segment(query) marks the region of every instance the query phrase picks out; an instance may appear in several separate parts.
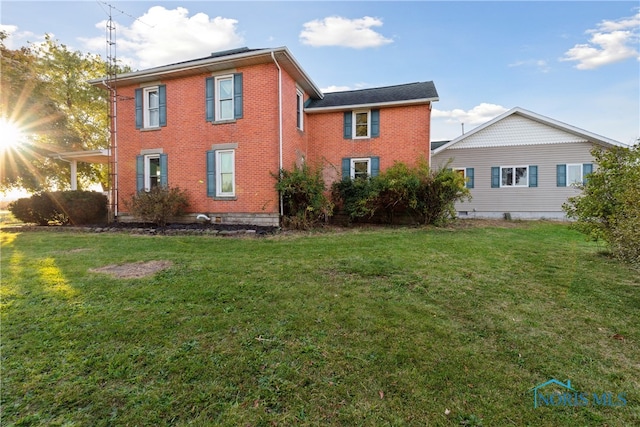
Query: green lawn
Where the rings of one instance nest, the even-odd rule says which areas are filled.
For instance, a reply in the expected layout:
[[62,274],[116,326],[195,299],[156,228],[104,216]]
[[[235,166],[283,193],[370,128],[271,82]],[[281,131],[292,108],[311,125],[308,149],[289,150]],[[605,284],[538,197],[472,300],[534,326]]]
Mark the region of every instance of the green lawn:
[[[487,426],[640,425],[640,274],[601,253],[601,248],[561,224],[533,223],[481,227],[362,229],[310,234],[277,235],[264,238],[141,236],[40,231],[2,234],[1,425],[123,426],[206,425],[253,426],[265,425],[416,426],[482,425]],[[576,403],[581,392],[589,404],[534,407],[533,387],[553,378],[572,384]],[[150,277],[124,280],[89,270],[109,265],[152,260],[173,262],[173,266]],[[540,390],[558,401],[558,385]],[[602,394],[612,395],[605,406]]]

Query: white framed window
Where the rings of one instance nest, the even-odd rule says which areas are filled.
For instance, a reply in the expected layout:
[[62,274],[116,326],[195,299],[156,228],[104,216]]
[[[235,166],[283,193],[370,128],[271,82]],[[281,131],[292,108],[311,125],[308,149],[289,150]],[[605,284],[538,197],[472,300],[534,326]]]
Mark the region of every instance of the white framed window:
[[161,182],[161,177],[162,173],[159,154],[149,154],[144,156],[144,190],[148,192],[153,188],[158,187]]
[[152,128],[159,127],[160,105],[159,88],[155,86],[153,87],[148,87],[143,89],[143,112],[144,128]]
[[566,185],[569,186],[576,184],[577,185],[582,184],[583,180],[583,164],[566,164]]
[[364,178],[368,178],[371,174],[371,158],[351,158],[351,165],[350,169],[351,179]]
[[466,180],[467,176],[466,175],[466,168],[453,168],[453,171],[460,175],[462,178]]
[[502,166],[500,169],[501,173],[500,187],[525,187],[529,186],[528,175],[529,166]]
[[235,150],[231,149],[232,150],[219,150],[215,151],[216,173],[216,196],[221,197],[231,197],[235,196]]
[[299,90],[297,88],[296,93],[296,125],[298,129],[303,130],[303,115],[304,101],[304,97],[303,93]]
[[227,75],[225,76],[220,76],[215,78],[215,106],[216,104],[215,113],[215,120],[218,121],[234,119],[234,106],[233,75]]
[[353,125],[352,134],[354,135],[354,139],[363,138],[370,138],[371,134],[371,110],[365,111],[353,111],[353,119],[352,121]]

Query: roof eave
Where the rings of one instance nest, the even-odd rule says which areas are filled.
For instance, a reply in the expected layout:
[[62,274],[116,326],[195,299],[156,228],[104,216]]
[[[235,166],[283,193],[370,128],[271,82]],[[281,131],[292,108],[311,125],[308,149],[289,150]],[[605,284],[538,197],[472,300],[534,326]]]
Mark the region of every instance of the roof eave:
[[350,110],[359,109],[368,109],[378,107],[389,107],[413,105],[430,104],[428,103],[440,101],[438,97],[434,97],[430,98],[425,98],[409,100],[392,101],[377,103],[357,104],[341,105],[325,107],[304,108],[305,113],[324,113],[329,112]]

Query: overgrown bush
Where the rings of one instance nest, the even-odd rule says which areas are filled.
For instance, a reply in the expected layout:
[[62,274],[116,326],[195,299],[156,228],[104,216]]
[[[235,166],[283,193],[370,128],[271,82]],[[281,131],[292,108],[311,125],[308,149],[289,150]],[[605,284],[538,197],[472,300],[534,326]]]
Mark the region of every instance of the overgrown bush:
[[603,240],[608,243],[613,254],[620,259],[640,266],[640,144],[630,148],[616,147],[608,150],[594,149],[592,153],[598,166],[595,171],[586,177],[586,182],[580,186],[582,194],[569,198],[563,207],[569,218],[577,220],[570,226],[595,240]]
[[18,220],[28,223],[35,223],[39,225],[49,225],[50,223],[79,225],[105,222],[107,213],[107,198],[102,193],[87,191],[63,191],[61,192],[45,192],[34,195],[28,198],[21,198],[11,203],[8,208]]
[[469,192],[462,177],[450,169],[431,170],[425,161],[420,161],[416,167],[410,167],[401,162],[397,162],[391,167],[376,177],[354,180],[348,179],[333,183],[332,196],[335,204],[353,221],[372,218],[377,215],[381,216],[391,224],[397,214],[407,214],[413,216],[422,224],[435,224],[455,217],[455,202],[470,198]]
[[170,219],[184,214],[189,206],[189,199],[187,191],[176,187],[157,186],[148,191],[141,191],[131,196],[130,200],[124,203],[131,214],[145,222],[153,223],[161,227],[166,226]]
[[333,205],[325,194],[326,187],[322,175],[322,168],[313,168],[305,163],[300,167],[294,166],[293,170],[281,170],[279,175],[275,176],[276,180],[276,189],[282,195],[283,203],[283,226],[298,229],[308,229],[326,221],[332,215]]

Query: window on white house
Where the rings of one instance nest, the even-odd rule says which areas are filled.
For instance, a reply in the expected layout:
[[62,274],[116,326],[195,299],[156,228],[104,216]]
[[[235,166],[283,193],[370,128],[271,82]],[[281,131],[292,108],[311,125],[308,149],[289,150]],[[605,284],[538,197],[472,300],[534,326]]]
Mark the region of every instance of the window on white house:
[[144,127],[147,128],[159,127],[159,109],[160,105],[159,100],[159,89],[156,85],[156,87],[152,87],[144,88],[143,108],[144,116]]
[[371,176],[371,162],[369,158],[352,158],[351,161],[351,179],[363,178],[365,179]]
[[526,187],[529,185],[528,180],[528,166],[524,166],[506,167],[502,166],[500,170],[501,170],[501,187]]
[[215,81],[216,83],[215,100],[217,109],[215,107],[216,120],[231,120],[234,118],[233,89],[233,75],[216,77]]
[[457,173],[464,179],[466,179],[466,169],[464,168],[454,168],[453,171]]
[[353,135],[355,135],[355,138],[370,138],[370,122],[371,124],[370,115],[370,111],[353,111]]
[[570,186],[574,184],[582,184],[583,180],[583,164],[567,164],[566,168],[567,172],[566,171],[567,181],[565,185]]
[[304,98],[303,94],[300,90],[296,90],[296,125],[298,129],[303,130],[303,118]]
[[215,152],[216,154],[216,196],[227,197],[235,196],[235,150],[219,150]]
[[145,191],[149,191],[154,188],[160,186],[162,172],[160,164],[160,154],[153,154],[149,155],[144,155],[144,187]]

